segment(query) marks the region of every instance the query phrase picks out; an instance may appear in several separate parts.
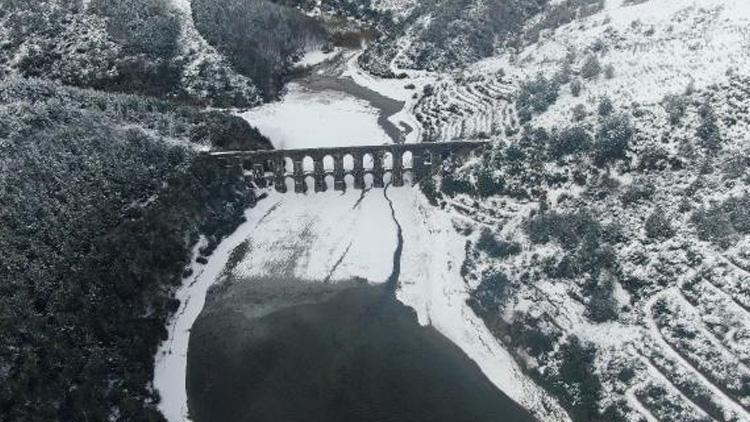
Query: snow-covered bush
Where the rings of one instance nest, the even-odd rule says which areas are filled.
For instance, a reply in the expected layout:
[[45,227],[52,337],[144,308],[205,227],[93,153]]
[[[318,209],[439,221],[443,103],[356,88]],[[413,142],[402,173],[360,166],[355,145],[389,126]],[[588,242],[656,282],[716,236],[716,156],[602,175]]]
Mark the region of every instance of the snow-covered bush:
[[704,240],[708,240],[716,242],[720,245],[726,247],[733,243],[741,236],[750,234],[750,194],[746,194],[740,197],[735,197],[729,198],[721,203],[707,208],[702,207],[695,212],[692,217],[692,221],[695,225],[697,229],[699,237]]
[[626,206],[642,201],[648,201],[652,199],[656,192],[656,187],[653,182],[645,179],[638,179],[628,187],[621,196],[622,203]]
[[549,139],[548,146],[548,153],[551,159],[556,160],[575,153],[588,151],[591,147],[593,139],[586,128],[580,125],[575,125],[563,129],[563,130],[553,132]]
[[475,307],[485,312],[494,312],[503,307],[508,298],[508,294],[511,290],[511,282],[504,273],[497,271],[490,271],[482,277],[473,299]]
[[540,113],[546,111],[550,105],[554,104],[559,95],[560,84],[554,78],[548,80],[543,74],[538,73],[534,79],[531,79],[521,84],[516,102],[520,120],[522,123],[531,119],[532,113]]
[[598,77],[602,70],[602,68],[598,58],[592,54],[587,57],[580,71],[580,75],[585,79],[594,79]]
[[602,121],[597,129],[596,140],[594,147],[595,153],[595,161],[599,164],[605,164],[616,160],[625,158],[625,152],[634,134],[634,129],[630,117],[624,114],[619,114],[606,117]]
[[685,115],[687,110],[687,102],[684,96],[671,94],[664,97],[662,101],[662,105],[668,116],[669,122],[673,125],[679,124]]
[[611,115],[614,110],[614,106],[610,97],[605,96],[600,99],[597,110],[600,117],[606,117]]
[[722,139],[721,132],[718,126],[715,112],[710,103],[706,102],[699,109],[700,123],[696,133],[703,146],[711,150],[716,150],[721,147]]
[[580,79],[575,78],[570,84],[570,87],[571,93],[574,97],[578,97],[580,94],[583,88],[583,84]]
[[665,214],[663,209],[656,207],[646,220],[645,225],[645,230],[647,237],[654,239],[667,239],[673,237],[675,233],[674,229],[673,229],[669,220]]
[[476,247],[480,250],[484,252],[489,256],[493,258],[503,258],[512,255],[518,254],[521,250],[520,245],[515,242],[510,242],[498,239],[490,229],[484,228],[480,233],[479,239],[477,240]]

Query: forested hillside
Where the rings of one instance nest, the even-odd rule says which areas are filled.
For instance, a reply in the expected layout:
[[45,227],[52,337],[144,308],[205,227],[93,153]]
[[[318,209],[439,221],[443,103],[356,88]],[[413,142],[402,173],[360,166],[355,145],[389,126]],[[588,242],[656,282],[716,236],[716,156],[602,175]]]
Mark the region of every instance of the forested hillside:
[[321,23],[291,7],[263,0],[244,1],[240,0],[192,0],[192,9],[195,26],[205,39],[228,57],[238,71],[254,80],[268,99],[274,97],[281,87],[281,78],[297,56],[307,48],[321,45],[326,38],[326,32]]
[[[81,0],[3,0],[0,10],[0,75],[15,75],[58,80],[69,85],[119,92],[134,93],[204,104],[247,106],[257,104],[259,100],[257,88],[252,81],[237,74],[228,63],[224,63],[219,59],[212,62],[196,56],[199,52],[189,50],[184,39],[186,20],[168,0],[135,0],[119,2],[104,0],[85,2]],[[197,59],[201,68],[191,68]]]
[[242,77],[220,59],[203,60],[185,46],[185,18],[165,0],[108,1],[5,1],[0,6],[0,285],[0,417],[1,421],[163,420],[154,405],[159,399],[151,389],[154,352],[165,334],[165,321],[178,305],[171,297],[200,232],[213,244],[236,225],[254,196],[238,171],[219,168],[197,154],[210,148],[270,148],[270,142],[241,119],[216,111],[202,111],[186,104],[250,105],[259,103],[258,90],[249,78]]
[[[200,159],[195,151],[210,146],[212,139],[222,143],[221,129],[234,127],[216,114],[135,96],[109,94],[64,87],[57,83],[33,79],[10,78],[0,84],[0,323],[0,413],[7,421],[90,420],[161,420],[153,405],[158,399],[148,387],[153,371],[153,356],[159,341],[165,336],[165,320],[178,304],[170,297],[200,231],[215,241],[240,221],[243,209],[255,199],[239,172],[217,168],[212,162]],[[244,148],[267,148],[270,144],[251,131],[227,133],[222,134],[245,143]]]

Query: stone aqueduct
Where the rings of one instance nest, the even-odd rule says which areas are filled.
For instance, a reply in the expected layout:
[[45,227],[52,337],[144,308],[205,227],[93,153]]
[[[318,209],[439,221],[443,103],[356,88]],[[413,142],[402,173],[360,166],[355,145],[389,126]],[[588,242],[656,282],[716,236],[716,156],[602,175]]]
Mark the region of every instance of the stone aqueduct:
[[352,175],[355,189],[364,189],[366,175],[372,175],[372,186],[376,188],[384,187],[384,176],[389,172],[393,186],[403,186],[405,173],[410,172],[414,179],[418,180],[438,166],[447,158],[455,154],[464,155],[485,146],[487,142],[443,142],[439,143],[391,144],[364,146],[278,150],[240,151],[212,152],[211,156],[224,162],[228,165],[241,164],[244,168],[253,172],[256,179],[282,193],[287,191],[286,181],[291,178],[294,182],[294,191],[300,193],[307,192],[307,178],[313,177],[315,193],[327,190],[326,177],[332,176],[334,189],[342,191],[346,189],[345,177]]

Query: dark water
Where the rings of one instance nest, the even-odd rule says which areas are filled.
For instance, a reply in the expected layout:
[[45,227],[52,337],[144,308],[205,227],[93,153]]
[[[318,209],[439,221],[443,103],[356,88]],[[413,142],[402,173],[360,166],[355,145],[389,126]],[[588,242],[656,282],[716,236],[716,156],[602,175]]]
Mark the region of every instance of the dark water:
[[240,303],[252,302],[261,293],[249,289],[243,293],[218,299],[203,312],[193,327],[189,345],[187,382],[190,410],[195,422],[232,421],[277,422],[422,421],[437,422],[526,421],[531,419],[525,411],[494,387],[471,360],[434,329],[419,326],[413,311],[395,300],[393,293],[382,287],[350,286],[336,290],[321,284],[322,293],[311,292],[316,302],[300,303],[260,316],[244,311]]

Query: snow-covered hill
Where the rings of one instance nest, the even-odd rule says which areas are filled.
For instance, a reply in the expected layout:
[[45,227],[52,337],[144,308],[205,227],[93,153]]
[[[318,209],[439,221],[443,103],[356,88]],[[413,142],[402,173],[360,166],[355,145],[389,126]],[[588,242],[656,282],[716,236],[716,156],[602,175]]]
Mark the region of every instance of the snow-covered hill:
[[[679,94],[688,89],[702,90],[710,86],[729,82],[730,78],[747,76],[750,71],[750,6],[747,2],[710,0],[700,1],[669,0],[661,1],[652,0],[633,5],[610,0],[603,11],[551,31],[542,32],[539,41],[519,50],[500,51],[498,55],[478,62],[448,76],[434,86],[435,93],[423,99],[415,111],[421,115],[426,128],[438,140],[460,139],[502,133],[507,128],[517,128],[510,102],[521,83],[540,74],[552,78],[563,72],[574,79],[589,57],[596,57],[602,68],[601,76],[593,81],[581,78],[583,88],[578,96],[571,95],[570,86],[562,88],[559,100],[534,122],[550,128],[570,119],[572,107],[580,103],[592,109],[602,96],[608,96],[621,106],[654,106],[669,94]],[[613,71],[611,75],[605,76],[604,68],[610,66]]]
[[[429,93],[421,96],[413,111],[433,140],[488,138],[498,141],[495,150],[484,159],[467,164],[457,178],[479,191],[488,176],[496,191],[484,200],[476,192],[443,198],[447,206],[470,221],[466,236],[470,243],[465,275],[473,290],[473,307],[531,377],[559,399],[574,420],[634,420],[750,420],[750,360],[750,258],[747,209],[750,192],[750,3],[742,1],[689,0],[608,1],[598,13],[541,33],[538,40],[517,50],[506,50],[451,74],[440,74]],[[603,161],[600,155],[603,141],[621,135],[626,142],[621,154]],[[570,150],[553,154],[553,146],[565,143]],[[520,98],[531,95],[530,106],[524,110]]]

